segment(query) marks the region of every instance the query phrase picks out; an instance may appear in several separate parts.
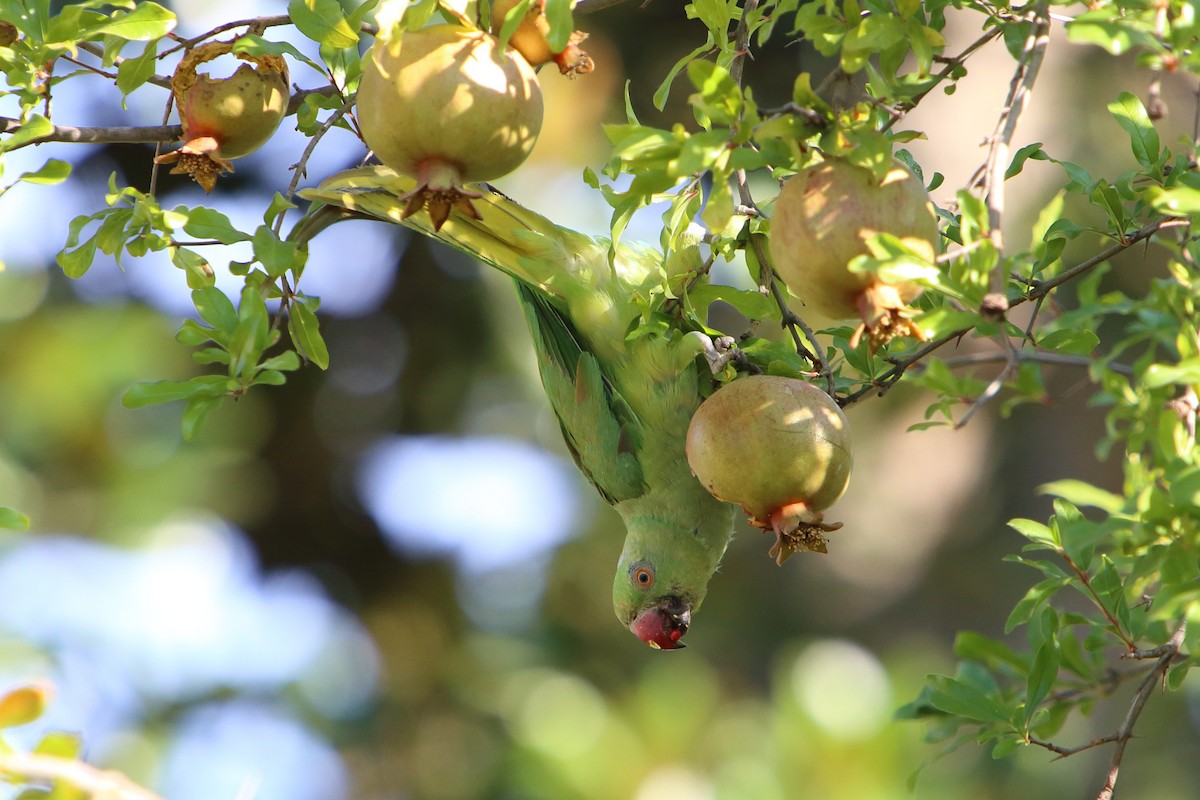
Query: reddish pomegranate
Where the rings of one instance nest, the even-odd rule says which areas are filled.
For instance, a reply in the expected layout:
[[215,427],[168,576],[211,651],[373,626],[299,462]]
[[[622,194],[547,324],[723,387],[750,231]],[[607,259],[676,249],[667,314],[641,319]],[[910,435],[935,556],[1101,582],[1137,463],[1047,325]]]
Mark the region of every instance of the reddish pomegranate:
[[870,254],[866,241],[881,232],[894,235],[923,258],[933,261],[938,240],[937,217],[920,181],[897,162],[879,182],[869,170],[838,159],[830,159],[807,168],[788,180],[778,196],[771,222],[770,251],[776,270],[792,292],[817,312],[834,319],[860,318],[862,323],[852,339],[854,346],[865,332],[872,352],[897,336],[910,336],[924,341],[924,333],[910,318],[915,312],[907,305],[922,292],[916,283],[887,284],[878,274],[849,272],[848,265],[857,256]]
[[758,375],[734,379],[703,402],[692,418],[687,435],[686,452],[689,465],[699,481],[716,499],[741,505],[753,525],[773,532],[777,539],[768,554],[780,564],[797,551],[827,551],[823,533],[840,528],[840,524],[825,525],[822,513],[843,494],[851,474],[852,456],[848,423],[840,408],[825,392],[802,380],[778,376]]
[[193,49],[181,61],[172,78],[172,87],[183,128],[183,144],[179,149],[156,158],[157,163],[176,164],[171,173],[191,175],[208,193],[212,190],[220,173],[234,171],[231,161],[253,153],[269,140],[285,116],[289,99],[287,66],[281,56],[236,54],[238,58],[251,63],[242,64],[229,78],[215,79],[207,74],[197,73],[197,66],[231,52],[233,42],[211,42]]
[[[508,43],[522,55],[531,66],[537,67],[552,61],[557,65],[561,73],[570,77],[590,73],[594,68],[594,62],[579,46],[587,37],[586,33],[574,30],[562,51],[554,52],[548,40],[550,27],[545,15],[545,0],[535,0]],[[522,0],[496,0],[492,7],[492,32],[498,36],[508,12],[519,4]]]
[[485,32],[451,24],[402,33],[394,42],[378,41],[363,58],[363,74],[357,96],[357,118],[366,143],[386,166],[416,179],[419,185],[406,196],[405,218],[427,206],[435,228],[439,230],[453,208],[472,217],[478,216],[470,200],[481,195],[464,187],[465,183],[496,179],[516,169],[528,156],[540,131],[543,113],[542,95],[535,73],[523,59],[499,47],[497,39]]

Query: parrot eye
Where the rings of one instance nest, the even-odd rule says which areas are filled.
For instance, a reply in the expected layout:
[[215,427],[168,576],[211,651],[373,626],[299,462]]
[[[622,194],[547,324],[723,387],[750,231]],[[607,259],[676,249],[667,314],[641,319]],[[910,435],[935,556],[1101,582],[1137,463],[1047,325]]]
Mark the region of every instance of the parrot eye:
[[629,572],[631,581],[640,587],[646,589],[650,588],[654,584],[655,578],[655,571],[653,565],[647,562],[642,561],[636,563],[631,566]]

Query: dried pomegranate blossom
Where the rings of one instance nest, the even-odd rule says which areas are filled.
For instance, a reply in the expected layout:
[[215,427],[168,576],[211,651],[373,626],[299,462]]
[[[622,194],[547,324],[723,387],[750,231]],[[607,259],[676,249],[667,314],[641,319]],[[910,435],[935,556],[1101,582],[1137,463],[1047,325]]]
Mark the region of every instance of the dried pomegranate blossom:
[[177,165],[170,172],[191,175],[207,192],[211,192],[219,175],[234,170],[231,161],[256,151],[272,136],[285,115],[288,102],[288,69],[282,57],[269,55],[255,56],[237,53],[236,57],[249,63],[241,65],[231,76],[219,80],[196,71],[199,65],[231,52],[233,45],[233,41],[207,43],[192,50],[182,59],[172,78],[171,84],[183,127],[183,144],[179,149],[155,158],[156,163]]

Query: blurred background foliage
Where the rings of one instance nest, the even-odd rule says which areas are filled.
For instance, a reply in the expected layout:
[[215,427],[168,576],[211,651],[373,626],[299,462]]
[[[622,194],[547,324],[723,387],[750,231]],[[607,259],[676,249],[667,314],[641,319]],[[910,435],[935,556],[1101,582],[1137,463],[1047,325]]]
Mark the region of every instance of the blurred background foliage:
[[[613,620],[608,594],[622,526],[572,469],[538,385],[530,345],[509,283],[402,231],[354,222],[319,239],[304,280],[321,297],[331,370],[309,370],[219,409],[197,441],[181,442],[177,407],[125,410],[119,396],[136,379],[185,377],[199,370],[169,335],[188,302],[183,276],[162,259],[103,264],[72,284],[52,262],[71,216],[98,208],[109,172],[145,187],[153,151],[148,146],[52,146],[35,154],[71,160],[76,173],[57,189],[20,185],[0,205],[0,501],[30,515],[34,529],[0,539],[0,687],[45,678],[57,688],[48,714],[11,734],[30,743],[52,728],[81,733],[91,762],[120,769],[173,800],[393,798],[825,798],[1080,798],[1099,783],[1108,752],[1096,749],[1057,763],[1043,750],[993,762],[985,750],[966,748],[940,759],[918,724],[891,720],[932,672],[950,672],[957,630],[997,635],[1030,576],[1000,558],[1021,546],[1007,519],[1049,513],[1037,485],[1067,476],[1118,489],[1121,465],[1095,459],[1103,416],[1083,405],[1083,369],[1052,371],[1045,404],[977,416],[963,431],[904,432],[923,417],[924,397],[904,387],[851,409],[857,468],[849,491],[831,513],[846,524],[825,555],[792,560],[781,570],[766,558],[767,542],[745,528],[734,542],[683,653],[653,653]],[[500,187],[562,223],[600,234],[609,213],[583,186],[579,172],[606,159],[600,121],[621,121],[625,79],[642,122],[663,125],[691,119],[681,88],[659,114],[648,99],[670,66],[703,35],[675,2],[628,3],[579,20],[599,69],[578,81],[543,74],[549,116],[534,158]],[[1103,104],[1121,89],[1144,93],[1146,80],[1129,63],[1057,41],[1021,136],[1066,160],[1101,166],[1130,160]],[[927,173],[945,173],[948,190],[967,182],[1007,87],[1012,60],[996,43],[967,64],[972,74],[953,97],[931,98],[906,123],[930,134],[910,147]],[[1152,697],[1122,771],[1122,794],[1164,800],[1195,797],[1200,693]],[[228,214],[258,214],[305,144],[286,128],[205,201]],[[829,70],[807,46],[779,36],[746,67],[760,105],[785,103],[795,72]],[[72,124],[156,124],[162,108],[121,103],[83,80],[56,95],[57,113]],[[226,20],[282,11],[281,4],[192,2],[169,3],[191,36]],[[1011,191],[1013,230],[1027,230],[1053,176],[1030,163]],[[1191,129],[1195,88],[1166,76],[1164,140]],[[325,142],[308,168],[312,180],[362,159],[362,145],[348,136]],[[1159,253],[1132,248],[1108,277],[1132,289],[1163,269]],[[1124,702],[1070,722],[1061,740],[1086,741],[1116,727]],[[164,204],[197,200],[194,187],[169,179],[160,184]],[[629,236],[656,241],[654,213],[634,224]],[[979,35],[950,25],[951,53]]]

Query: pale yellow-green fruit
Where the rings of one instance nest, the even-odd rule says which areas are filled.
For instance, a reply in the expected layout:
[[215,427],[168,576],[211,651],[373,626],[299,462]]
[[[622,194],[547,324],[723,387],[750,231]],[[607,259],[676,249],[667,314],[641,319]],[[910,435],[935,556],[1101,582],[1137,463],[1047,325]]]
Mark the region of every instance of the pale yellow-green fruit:
[[534,147],[543,117],[542,93],[533,69],[515,53],[499,48],[496,38],[485,32],[454,25],[440,25],[404,33],[391,43],[377,42],[364,57],[362,78],[357,96],[357,120],[367,145],[386,166],[417,179],[419,186],[410,198],[410,214],[427,204],[438,228],[453,207],[472,215],[469,198],[478,194],[463,188],[463,184],[496,179],[513,171],[524,162]]
[[171,173],[191,175],[207,192],[212,190],[220,173],[233,171],[232,160],[251,154],[263,146],[274,134],[285,117],[289,101],[288,69],[283,57],[270,55],[258,56],[238,55],[246,62],[227,78],[216,78],[197,70],[201,65],[230,53],[234,44],[230,42],[208,42],[190,50],[177,65],[171,83],[183,130],[182,147],[154,159],[159,163],[175,165]]
[[693,416],[686,438],[686,455],[692,471],[703,486],[717,499],[741,505],[753,524],[773,531],[778,539],[770,554],[780,563],[795,552],[806,550],[826,551],[822,532],[841,527],[824,525],[822,512],[836,502],[848,485],[853,460],[848,422],[840,408],[825,392],[805,381],[781,376],[753,375],[732,380],[704,401]]
[[793,294],[818,313],[835,320],[861,318],[874,347],[897,335],[923,336],[918,328],[907,321],[912,312],[906,306],[921,293],[921,287],[911,282],[886,284],[870,273],[852,273],[847,267],[855,257],[871,254],[866,241],[881,233],[893,235],[923,259],[933,261],[939,239],[936,212],[921,182],[904,166],[896,162],[880,182],[869,170],[838,159],[829,159],[807,168],[786,181],[776,201],[771,220],[769,248],[775,270]]

